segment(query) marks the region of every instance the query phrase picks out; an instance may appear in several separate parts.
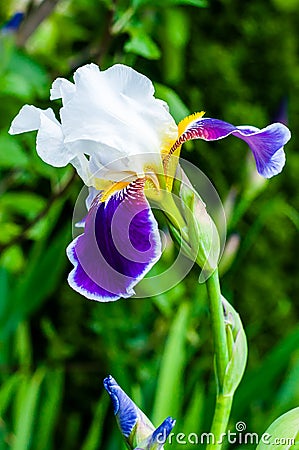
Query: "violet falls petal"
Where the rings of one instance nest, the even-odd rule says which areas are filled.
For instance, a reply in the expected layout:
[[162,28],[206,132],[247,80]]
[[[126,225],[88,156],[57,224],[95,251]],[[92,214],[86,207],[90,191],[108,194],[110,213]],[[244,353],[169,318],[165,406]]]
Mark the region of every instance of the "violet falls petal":
[[193,139],[202,139],[208,141],[219,140],[231,135],[239,138],[245,141],[250,148],[254,156],[258,173],[264,177],[269,178],[281,172],[285,162],[285,156],[283,147],[289,140],[291,136],[289,129],[283,123],[274,123],[262,129],[251,126],[235,126],[221,120],[210,118],[203,118],[190,123],[186,129],[179,138],[175,144],[175,148],[187,141]]
[[115,193],[105,202],[101,202],[99,197],[95,198],[86,218],[84,233],[76,238],[68,247],[67,254],[74,267],[68,278],[69,283],[71,287],[89,299],[105,302],[117,300],[121,297],[126,298],[134,294],[133,288],[145,275],[161,256],[161,243],[157,223],[143,192],[144,180],[139,179],[129,185],[124,189]]
[[291,136],[288,128],[284,125],[280,123],[274,123],[261,130],[258,130],[253,127],[237,127],[237,130],[232,133],[233,135],[242,139],[248,144],[253,153],[256,162],[257,172],[266,178],[270,178],[276,174],[280,173],[285,163],[285,155],[283,147],[289,140]]

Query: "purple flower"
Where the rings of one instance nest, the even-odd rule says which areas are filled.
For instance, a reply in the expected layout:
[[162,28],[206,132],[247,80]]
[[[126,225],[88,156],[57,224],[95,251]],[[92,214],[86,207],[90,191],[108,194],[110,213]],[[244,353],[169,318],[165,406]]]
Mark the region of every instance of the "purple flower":
[[118,64],[102,72],[94,63],[80,68],[74,74],[74,83],[60,78],[54,81],[51,91],[51,99],[63,99],[59,122],[50,108],[43,110],[26,104],[13,121],[10,130],[11,135],[38,129],[36,144],[39,156],[46,162],[56,167],[61,167],[71,163],[91,192],[87,200],[89,210],[86,219],[84,232],[69,245],[67,254],[74,267],[68,278],[71,287],[89,299],[105,302],[129,297],[134,294],[134,287],[146,274],[161,256],[161,243],[157,224],[148,201],[152,199],[162,207],[168,217],[180,231],[187,225],[177,209],[171,195],[179,155],[182,144],[191,139],[218,140],[231,135],[239,138],[247,143],[255,159],[257,170],[262,176],[269,178],[279,173],[285,164],[284,146],[290,138],[288,127],[278,122],[261,129],[250,126],[235,126],[217,119],[203,118],[203,111],[188,117],[176,125],[165,103],[155,98],[153,85],[149,79],[129,67]]
[[169,417],[156,429],[150,421],[145,415],[130,398],[120,387],[111,375],[104,379],[104,386],[110,396],[114,409],[114,413],[121,432],[127,444],[130,449],[147,450],[162,450],[164,445],[175,424],[175,420]]

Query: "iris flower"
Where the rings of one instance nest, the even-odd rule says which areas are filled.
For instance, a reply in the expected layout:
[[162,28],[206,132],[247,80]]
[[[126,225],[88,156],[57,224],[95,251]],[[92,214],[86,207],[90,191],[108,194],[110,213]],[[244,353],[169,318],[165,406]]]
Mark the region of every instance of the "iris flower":
[[55,79],[51,91],[51,100],[62,99],[59,122],[51,108],[44,110],[25,104],[13,121],[10,130],[11,135],[38,129],[36,142],[37,152],[46,163],[56,167],[65,166],[69,163],[73,165],[90,192],[87,202],[89,214],[83,219],[84,232],[73,240],[67,250],[68,257],[74,267],[68,278],[71,287],[89,299],[105,302],[129,297],[134,294],[134,287],[146,274],[161,256],[161,242],[156,221],[148,200],[153,199],[167,209],[180,231],[186,225],[182,217],[176,212],[171,193],[181,147],[184,142],[194,139],[209,141],[219,140],[232,135],[244,141],[252,151],[258,173],[264,177],[269,178],[279,173],[285,164],[285,156],[283,147],[290,138],[290,133],[287,127],[280,123],[275,123],[261,129],[251,126],[235,126],[221,120],[203,117],[204,113],[200,112],[187,117],[177,125],[169,112],[167,104],[154,97],[154,89],[150,80],[128,66],[117,64],[102,72],[94,63],[78,68],[74,75],[74,83],[62,78]]
[[121,388],[117,383],[113,377],[110,375],[104,379],[104,386],[108,393],[112,401],[114,409],[114,413],[120,430],[128,447],[128,448],[138,450],[163,450],[163,445],[166,441],[175,424],[175,420],[170,417],[166,418],[162,424],[156,429],[147,417]]

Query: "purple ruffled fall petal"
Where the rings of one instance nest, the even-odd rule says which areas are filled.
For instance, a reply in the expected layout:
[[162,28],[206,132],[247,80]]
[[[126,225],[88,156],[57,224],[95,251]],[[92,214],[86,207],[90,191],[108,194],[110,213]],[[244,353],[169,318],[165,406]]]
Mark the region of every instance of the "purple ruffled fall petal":
[[68,278],[69,283],[71,287],[89,299],[105,302],[117,300],[121,297],[126,298],[134,294],[133,288],[145,275],[161,256],[161,243],[157,224],[143,191],[144,185],[144,179],[139,179],[129,185],[124,189],[113,194],[107,201],[101,202],[100,198],[96,197],[86,218],[84,233],[76,238],[68,247],[67,254],[74,267]]
[[219,140],[231,135],[239,138],[245,141],[250,148],[254,156],[258,173],[266,178],[270,178],[276,174],[280,173],[285,163],[285,155],[283,147],[289,140],[291,136],[289,129],[281,123],[275,123],[270,125],[265,128],[261,129],[251,126],[235,126],[226,122],[217,119],[207,118],[199,118],[190,122],[173,147],[175,148],[187,141],[193,139],[202,139],[208,141]]

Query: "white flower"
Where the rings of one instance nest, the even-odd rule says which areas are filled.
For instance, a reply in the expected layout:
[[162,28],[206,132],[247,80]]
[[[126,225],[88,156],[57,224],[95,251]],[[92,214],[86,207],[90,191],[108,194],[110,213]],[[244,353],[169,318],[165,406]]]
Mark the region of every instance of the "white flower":
[[168,111],[167,105],[154,97],[154,87],[148,78],[127,66],[117,64],[102,72],[94,63],[78,68],[74,75],[74,84],[63,78],[55,79],[51,91],[51,100],[62,99],[60,114],[61,123],[56,119],[52,109],[43,110],[30,105],[25,105],[13,121],[9,133],[14,134],[37,130],[37,153],[47,163],[57,167],[61,167],[71,163],[77,170],[86,185],[97,187],[96,173],[100,170],[100,177],[114,182],[124,178],[124,172],[128,178],[133,180],[143,175],[147,167],[161,167],[161,151],[166,142],[172,142],[178,137],[177,125]]
[[[78,69],[74,76],[74,84],[62,78],[57,79],[52,85],[51,100],[62,99],[59,122],[51,109],[44,110],[28,105],[24,106],[12,123],[10,134],[16,134],[37,129],[37,152],[44,161],[59,168],[71,162],[89,189],[87,201],[88,213],[84,221],[84,232],[72,241],[67,250],[67,254],[74,267],[68,278],[71,287],[88,298],[99,301],[113,301],[133,295],[135,286],[145,275],[161,256],[161,242],[157,224],[148,200],[153,199],[162,209],[175,230],[184,236],[188,256],[198,255],[197,242],[201,253],[196,259],[203,267],[207,254],[205,242],[214,242],[214,227],[206,227],[205,217],[200,214],[188,222],[187,213],[182,214],[172,196],[173,189],[181,146],[187,141],[194,139],[210,141],[222,139],[232,135],[246,142],[252,151],[259,174],[268,179],[282,171],[285,161],[284,146],[290,138],[290,131],[281,123],[272,124],[262,129],[251,126],[236,126],[218,119],[204,118],[202,111],[189,116],[176,125],[165,103],[155,98],[153,85],[149,79],[127,66],[117,65],[101,72],[96,65],[91,64]],[[193,234],[197,219],[206,235]],[[190,210],[190,203],[180,190],[181,199]],[[189,233],[180,233],[187,228]]]

